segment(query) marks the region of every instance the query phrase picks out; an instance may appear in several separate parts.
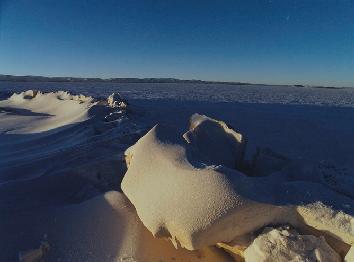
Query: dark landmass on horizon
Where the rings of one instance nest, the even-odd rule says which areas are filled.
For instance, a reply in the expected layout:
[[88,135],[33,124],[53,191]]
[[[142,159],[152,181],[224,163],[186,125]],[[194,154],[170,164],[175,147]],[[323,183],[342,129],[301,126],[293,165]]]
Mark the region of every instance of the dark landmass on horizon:
[[124,83],[212,83],[225,84],[248,85],[252,83],[235,82],[217,81],[189,80],[180,79],[172,78],[95,78],[73,77],[52,77],[36,76],[28,75],[24,76],[6,75],[0,74],[0,81],[29,82],[101,82]]
[[[97,82],[102,83],[184,83],[217,84],[240,85],[252,85],[275,86],[288,86],[303,87],[307,87],[307,85],[297,84],[291,85],[287,85],[273,84],[275,85],[267,84],[259,84],[243,82],[214,81],[196,80],[195,79],[189,80],[180,79],[172,78],[95,78],[73,77],[53,77],[37,76],[27,75],[23,76],[9,75],[0,74],[0,81],[19,82],[86,82],[93,83]],[[321,88],[336,89],[340,89],[344,87],[322,86],[309,86],[308,87]]]

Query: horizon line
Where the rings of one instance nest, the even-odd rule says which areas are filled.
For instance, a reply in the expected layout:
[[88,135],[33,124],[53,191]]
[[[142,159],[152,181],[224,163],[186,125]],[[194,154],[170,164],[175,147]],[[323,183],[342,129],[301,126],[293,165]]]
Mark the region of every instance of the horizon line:
[[[91,79],[93,83],[95,80],[104,82],[111,80],[142,80],[140,83],[149,83],[149,81],[143,82],[142,81],[147,80],[171,80],[170,82],[168,81],[161,82],[157,81],[156,82],[152,81],[150,83],[172,83],[185,82],[211,84],[219,84],[242,85],[252,85],[275,86],[284,86],[307,87],[311,87],[334,88],[354,88],[354,86],[334,85],[316,85],[297,83],[291,84],[287,84],[261,83],[257,83],[238,81],[209,80],[195,79],[184,79],[173,77],[94,77],[72,76],[65,76],[43,75],[33,75],[27,74],[23,75],[7,74],[0,74],[0,81],[16,81],[16,79],[2,79],[2,77],[17,78],[43,78],[43,80],[53,80],[48,82],[84,82]],[[135,82],[126,82],[129,83],[139,83],[140,81]],[[55,81],[55,78],[58,78],[58,81]],[[19,82],[22,80],[18,79],[17,81]]]

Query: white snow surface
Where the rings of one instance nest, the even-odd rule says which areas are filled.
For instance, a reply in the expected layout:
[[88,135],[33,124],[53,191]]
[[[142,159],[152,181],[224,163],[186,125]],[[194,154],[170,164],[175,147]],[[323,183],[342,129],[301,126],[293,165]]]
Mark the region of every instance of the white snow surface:
[[83,261],[170,261],[231,261],[221,251],[214,247],[206,248],[202,250],[191,252],[184,249],[175,249],[171,242],[167,240],[154,238],[150,232],[146,229],[137,216],[134,208],[122,193],[115,191],[111,191],[80,204],[65,207],[57,210],[54,215],[47,216],[47,220],[44,225],[40,225],[38,231],[45,232],[48,236],[48,240],[53,247],[46,257],[47,261]]
[[271,262],[275,261],[282,262],[286,262],[290,261],[295,262],[337,262],[341,261],[340,256],[329,246],[324,238],[310,235],[302,235],[286,227],[274,228],[267,227],[253,242],[245,251],[245,262]]
[[53,91],[66,90],[75,93],[79,93],[96,97],[102,96],[107,97],[114,92],[119,92],[122,96],[130,101],[134,99],[141,99],[146,100],[163,99],[184,101],[229,102],[276,104],[311,105],[332,106],[347,107],[354,107],[354,89],[349,87],[345,88],[319,88],[308,86],[302,87],[275,85],[242,85],[190,83],[72,83],[68,82],[64,83],[46,82],[5,82],[0,82],[0,87],[2,91],[7,93],[20,92],[32,89],[38,89],[46,92]]
[[[103,215],[95,215],[95,209],[104,211],[109,222],[117,217],[103,207],[108,203],[126,203],[122,196],[102,197],[77,205],[72,205],[113,190],[120,190],[120,182],[126,170],[124,152],[129,146],[131,174],[138,169],[157,180],[148,181],[142,177],[130,190],[142,189],[132,202],[136,207],[140,218],[148,230],[138,230],[142,236],[157,232],[157,236],[171,237],[177,247],[180,243],[190,249],[199,248],[220,241],[229,241],[236,235],[251,231],[277,221],[301,228],[305,224],[342,242],[353,246],[353,173],[354,146],[353,142],[354,124],[354,89],[327,89],[306,87],[185,84],[110,84],[80,83],[16,83],[0,82],[0,139],[0,226],[2,249],[0,261],[16,261],[19,252],[37,248],[44,239],[50,243],[49,258],[88,256],[99,259],[105,250],[115,258],[121,258],[118,250],[108,244],[112,240],[111,228],[120,228],[112,222],[107,230],[102,224]],[[188,118],[197,112],[221,121],[224,131],[229,130],[236,140],[215,136],[215,132],[193,130],[193,120],[188,124]],[[262,155],[259,166],[263,177],[249,177],[244,174],[257,149],[271,148],[275,156]],[[155,205],[153,215],[161,219],[153,221],[154,227],[145,221],[143,207],[136,200],[144,197]],[[76,242],[64,241],[77,226],[80,238]],[[103,243],[88,255],[85,251],[97,237]],[[149,144],[148,151],[155,151],[156,155],[144,156],[141,140]],[[155,238],[150,238],[151,245],[140,244],[138,249],[154,249]],[[174,212],[163,214],[164,207],[177,205]],[[226,213],[233,222],[235,217],[243,219],[248,223],[227,222]],[[96,225],[106,233],[89,235]],[[145,186],[159,180],[158,191]],[[159,124],[134,146],[138,139],[157,123]],[[157,239],[158,243],[166,243],[166,250],[173,248],[168,241]],[[183,186],[184,190],[176,191],[176,183]],[[70,223],[56,221],[75,221],[74,226],[69,228]],[[80,253],[67,252],[77,247]],[[108,102],[105,97],[117,92],[121,94],[112,95]],[[30,91],[11,95],[13,91],[20,92],[30,89]],[[257,217],[262,211],[266,214],[261,219]],[[91,238],[80,246],[80,240]],[[207,258],[198,250],[198,257]],[[162,187],[162,180],[170,186]],[[170,218],[176,214],[175,224]],[[166,166],[164,173],[159,165]],[[235,166],[232,161],[231,155],[235,157]],[[187,251],[191,259],[196,257]],[[190,184],[191,174],[195,181]],[[240,166],[241,159],[247,161]],[[176,178],[170,174],[181,174]],[[222,200],[229,191],[226,201]],[[229,232],[223,226],[232,228]],[[230,144],[226,148],[220,144]],[[146,191],[151,191],[147,198]],[[87,220],[92,214],[92,221]],[[209,142],[206,148],[204,141]]]
[[[170,237],[176,244],[191,250],[197,249],[221,242],[228,242],[238,235],[241,235],[269,223],[282,213],[282,209],[274,206],[256,202],[241,193],[244,189],[252,193],[258,190],[252,180],[236,170],[224,170],[216,166],[205,166],[193,156],[193,150],[173,133],[173,130],[157,125],[152,129],[132,147],[127,150],[126,154],[129,161],[128,170],[123,179],[121,188],[136,208],[139,216],[146,227],[157,237]],[[231,221],[244,221],[244,223],[235,223]],[[246,219],[251,217],[255,219]]]
[[71,95],[70,93],[61,91],[53,93],[48,93],[44,94],[39,91],[28,90],[28,91],[17,94],[13,94],[8,100],[0,101],[0,108],[6,112],[1,114],[0,132],[17,133],[37,133],[87,120],[89,118],[88,113],[88,109],[95,103],[92,103],[93,98],[80,95]]

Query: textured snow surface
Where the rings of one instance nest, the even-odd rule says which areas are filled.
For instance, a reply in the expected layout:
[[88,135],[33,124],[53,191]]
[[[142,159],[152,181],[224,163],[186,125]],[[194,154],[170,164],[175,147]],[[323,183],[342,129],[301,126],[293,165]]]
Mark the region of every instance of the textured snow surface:
[[[231,241],[235,236],[243,234],[272,221],[283,211],[279,208],[253,201],[242,192],[257,194],[261,187],[257,188],[254,182],[238,171],[215,166],[204,166],[193,153],[193,144],[184,143],[181,135],[179,139],[172,130],[157,125],[151,130],[132,147],[128,149],[126,153],[129,160],[129,166],[121,185],[122,189],[136,208],[139,216],[147,228],[157,237],[169,237],[183,247],[192,250],[222,242]],[[220,129],[218,135],[227,135],[224,129]],[[243,224],[231,222],[233,221],[244,221]],[[255,219],[246,219],[253,216]],[[216,120],[208,120],[212,123]]]
[[245,85],[181,84],[131,84],[101,83],[70,83],[0,82],[0,99],[5,99],[13,93],[30,89],[39,89],[43,92],[65,90],[94,97],[107,97],[113,93],[120,93],[144,118],[144,122],[151,127],[158,123],[172,125],[184,131],[186,127],[185,120],[196,112],[220,119],[235,127],[249,138],[247,155],[253,154],[257,146],[269,147],[276,151],[292,158],[300,158],[318,161],[328,161],[332,164],[344,166],[352,165],[354,157],[354,143],[347,143],[352,139],[354,131],[354,97],[354,88],[333,89],[306,87]]
[[285,227],[286,228],[266,228],[253,242],[244,252],[246,262],[271,262],[275,261],[282,262],[286,262],[290,261],[297,262],[301,262],[305,261],[310,262],[337,262],[341,261],[340,256],[329,246],[324,238],[310,235],[300,235],[295,231]]
[[[201,148],[197,143],[190,143],[190,140],[185,141],[186,135],[180,135],[170,128],[158,125],[153,128],[134,145],[126,151],[128,170],[123,179],[121,188],[136,208],[139,216],[146,227],[157,237],[170,237],[176,244],[191,250],[197,249],[222,242],[228,242],[237,237],[254,231],[268,224],[287,223],[301,227],[310,226],[322,232],[333,236],[350,245],[354,242],[354,235],[353,200],[320,184],[302,180],[301,175],[291,181],[284,175],[278,173],[264,177],[250,177],[234,169],[230,169],[221,165],[218,157],[212,158],[214,150],[218,150],[216,156],[222,156],[230,152],[228,142],[215,149],[213,139],[220,140],[229,139],[231,130],[223,123],[203,116],[193,115],[191,119],[191,129],[187,133],[193,132],[194,140],[198,141],[200,136],[210,147],[205,146]],[[237,141],[242,135],[234,134],[233,138]],[[204,160],[205,155],[209,156],[207,165]],[[204,131],[195,133],[199,126]],[[213,124],[219,125],[220,129],[214,129]],[[343,212],[343,206],[347,207]]]
[[[0,194],[4,200],[0,202],[0,206],[19,209],[23,206],[46,202],[53,203],[58,199],[72,198],[80,194],[91,196],[108,189],[119,188],[120,181],[125,171],[125,165],[123,157],[123,151],[136,140],[139,129],[132,118],[128,120],[127,113],[120,108],[110,108],[106,99],[98,100],[81,95],[74,95],[61,91],[54,93],[45,93],[29,90],[29,91],[13,95],[6,100],[0,101],[0,187]],[[115,116],[107,120],[106,117],[112,114]],[[50,197],[49,192],[58,192]],[[30,193],[31,197],[26,196]]]
[[67,92],[60,91],[55,93],[43,93],[39,91],[30,90],[18,94],[14,94],[6,100],[0,101],[0,109],[6,113],[1,113],[0,132],[17,133],[36,133],[83,121],[88,119],[88,109],[93,105],[92,98],[81,95],[72,95]]
[[171,242],[167,240],[154,238],[150,232],[146,229],[137,216],[134,208],[122,193],[115,191],[111,191],[79,204],[71,205],[56,209],[53,213],[37,214],[37,219],[41,220],[41,223],[35,223],[32,228],[36,233],[44,238],[46,243],[50,243],[49,250],[42,258],[46,261],[127,261],[211,261],[230,261],[230,259],[218,249],[214,247],[209,247],[202,250],[194,251],[190,251],[183,249],[175,249]]
[[[50,220],[41,231],[47,230],[47,234],[51,237],[50,242],[55,248],[47,257],[48,261],[57,261],[58,258],[64,261],[172,261],[227,261],[227,257],[222,254],[217,248],[208,248],[193,252],[182,249],[176,250],[170,241],[162,239],[156,239],[152,235],[143,225],[137,216],[134,208],[121,192],[112,191],[81,204],[71,206],[58,210],[55,216],[56,221]],[[57,233],[47,226],[55,225]]]

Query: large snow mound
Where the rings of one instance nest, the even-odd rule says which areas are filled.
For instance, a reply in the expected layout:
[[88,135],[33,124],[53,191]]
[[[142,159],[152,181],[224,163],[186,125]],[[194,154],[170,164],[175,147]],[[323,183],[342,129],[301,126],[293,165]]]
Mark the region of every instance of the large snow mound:
[[[139,216],[144,224],[157,237],[169,237],[183,247],[191,250],[215,244],[219,242],[231,241],[237,235],[241,235],[275,220],[287,210],[267,204],[254,201],[242,193],[256,193],[263,191],[262,186],[257,187],[254,181],[236,170],[226,169],[219,166],[203,166],[197,158],[193,158],[193,144],[185,143],[182,138],[178,139],[174,136],[173,131],[161,126],[156,126],[132,147],[126,151],[129,169],[123,179],[121,186],[123,191],[135,206]],[[237,223],[233,221],[243,221],[243,223]]]
[[303,261],[314,262],[337,262],[341,261],[340,256],[329,246],[324,238],[310,235],[300,235],[295,230],[291,230],[287,227],[282,228],[266,228],[253,242],[244,252],[246,262],[264,262],[269,261],[286,262],[290,261],[299,262]]
[[81,122],[89,118],[88,109],[94,105],[92,97],[88,97],[81,95],[71,95],[70,93],[62,91],[48,93],[44,93],[34,90],[30,90],[17,94],[16,93],[6,100],[0,101],[0,108],[5,112],[5,116],[2,115],[1,126],[6,126],[8,129],[3,131],[15,133],[37,133],[79,122]]
[[106,99],[98,99],[80,94],[76,96],[65,91],[61,91],[46,93],[36,90],[29,90],[19,93],[15,93],[7,99],[0,101],[0,133],[17,134],[37,133],[65,127],[79,123],[92,118],[102,118],[109,122],[121,118],[123,113],[127,108],[127,102],[117,93],[113,93]]
[[[0,172],[1,198],[16,200],[16,205],[9,201],[1,201],[0,207],[5,206],[22,209],[23,205],[32,205],[38,201],[43,203],[52,198],[47,198],[45,191],[52,192],[57,197],[64,199],[76,198],[87,185],[92,186],[102,192],[119,188],[125,169],[123,151],[138,139],[136,134],[142,125],[128,118],[126,104],[122,107],[123,100],[119,94],[113,94],[108,98],[94,98],[82,95],[74,95],[63,91],[44,93],[34,90],[30,90],[18,94],[14,94],[7,99],[0,101]],[[35,182],[36,189],[31,188]],[[7,192],[11,189],[15,194]],[[90,192],[84,199],[91,196]],[[79,187],[80,193],[75,191]],[[31,194],[31,198],[27,198],[28,194]],[[59,189],[61,186],[67,189]],[[59,179],[63,183],[58,183]]]
[[171,242],[163,239],[154,238],[150,232],[146,229],[137,216],[134,208],[122,193],[116,191],[112,191],[80,204],[60,209],[56,213],[47,223],[43,231],[47,230],[48,240],[47,240],[51,247],[46,258],[50,261],[96,261],[199,261],[229,261],[227,257],[221,251],[216,248],[206,248],[202,250],[194,251],[190,251],[183,249],[175,249]]
[[[230,162],[220,160],[219,156],[233,154],[235,161],[242,150],[242,143],[235,143],[233,147],[219,145],[215,146],[214,136],[218,137],[215,141],[230,141],[230,131],[224,127],[215,132],[212,126],[210,133],[208,127],[218,121],[205,117],[193,116],[191,129],[183,136],[178,134],[172,129],[166,126],[156,125],[134,145],[126,151],[128,170],[123,179],[121,186],[123,191],[134,205],[141,220],[148,229],[157,237],[169,237],[176,244],[191,250],[198,249],[221,242],[228,242],[237,237],[254,231],[268,224],[286,223],[299,227],[310,226],[324,234],[328,234],[352,246],[354,234],[353,211],[354,204],[352,199],[337,193],[322,184],[309,181],[298,181],[293,178],[289,180],[286,175],[277,174],[259,177],[250,177],[234,169],[228,168]],[[196,132],[199,124],[203,124],[202,131]],[[241,149],[233,151],[229,148]],[[213,149],[217,150],[214,155]]]

